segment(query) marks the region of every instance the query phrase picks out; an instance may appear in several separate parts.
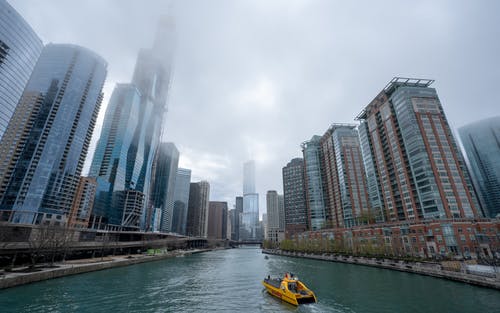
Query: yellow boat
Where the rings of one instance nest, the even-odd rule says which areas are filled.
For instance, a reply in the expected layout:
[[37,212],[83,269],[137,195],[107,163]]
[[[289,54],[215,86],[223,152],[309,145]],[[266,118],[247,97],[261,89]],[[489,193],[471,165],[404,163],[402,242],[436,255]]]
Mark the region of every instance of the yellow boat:
[[294,305],[298,306],[299,304],[310,303],[314,303],[317,301],[314,292],[308,289],[305,284],[298,280],[298,278],[292,275],[294,274],[286,273],[282,279],[278,278],[272,278],[269,276],[262,281],[262,283],[270,294],[282,300]]

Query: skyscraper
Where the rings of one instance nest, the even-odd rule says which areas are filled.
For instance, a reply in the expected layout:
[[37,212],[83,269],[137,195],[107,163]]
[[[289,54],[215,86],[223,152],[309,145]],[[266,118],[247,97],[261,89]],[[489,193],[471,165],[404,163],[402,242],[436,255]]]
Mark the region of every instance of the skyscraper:
[[283,197],[273,190],[269,190],[266,195],[266,206],[267,216],[266,227],[266,235],[267,239],[276,244],[283,240],[285,235],[284,220]]
[[357,117],[362,122],[359,129],[365,164],[368,169],[368,181],[371,200],[376,199],[374,190],[378,189],[386,221],[417,220],[424,218],[458,218],[479,216],[477,201],[473,193],[468,172],[465,167],[463,158],[456,144],[435,89],[429,87],[433,81],[425,79],[394,78]]
[[321,142],[324,167],[324,177],[323,185],[325,192],[325,203],[328,226],[333,227],[350,227],[361,224],[367,223],[371,220],[374,222],[370,212],[365,173],[359,141],[358,133],[355,125],[341,124],[333,124],[322,137]]
[[210,201],[209,204],[208,225],[207,232],[207,237],[214,239],[227,239],[227,227],[228,207],[227,202],[215,201]]
[[460,128],[459,133],[468,161],[468,166],[485,215],[489,217],[496,217],[500,212],[500,116],[495,117],[475,122]]
[[182,234],[186,234],[186,223],[188,211],[189,194],[190,190],[191,170],[182,168],[178,168],[177,173],[176,181],[174,191],[174,206],[172,222],[172,232]]
[[12,222],[21,223],[37,223],[54,215],[62,221],[70,211],[102,99],[101,92],[106,75],[106,63],[100,56],[85,48],[73,45],[51,44],[45,46],[1,142],[1,147],[10,147],[11,151],[0,155],[0,205],[2,209],[16,212],[12,217]]
[[293,234],[302,232],[308,230],[308,215],[307,211],[305,190],[304,169],[304,160],[301,158],[294,158],[282,169],[283,179],[283,188],[285,223],[285,233],[287,238],[290,238]]
[[150,196],[150,202],[153,208],[154,209],[161,209],[161,219],[160,230],[163,232],[171,232],[172,219],[174,207],[174,190],[176,181],[179,157],[179,152],[173,143],[161,143],[157,150],[153,164],[152,175],[152,182]]
[[4,0],[0,0],[0,105],[0,140],[6,130],[9,122],[12,117],[27,83],[43,48],[42,42],[33,30],[21,16]]
[[[171,17],[161,18],[152,49],[142,49],[139,53],[131,84],[118,84],[110,102],[113,108],[107,110],[104,125],[91,169],[91,175],[104,176],[98,179],[98,186],[95,204],[96,208],[94,217],[108,228],[151,230],[151,220],[159,215],[162,209],[154,210],[154,204],[150,193],[151,189],[153,163],[164,127],[163,122],[167,108],[166,103],[170,84],[174,31]],[[167,209],[165,216],[164,230],[169,229],[172,216]],[[115,164],[109,162],[108,157],[116,158],[119,154],[119,160],[114,159]],[[111,165],[104,166],[104,171],[98,170],[102,163]],[[108,170],[117,171],[117,174],[110,173],[106,174]],[[113,169],[116,164],[120,169]]]
[[311,230],[317,230],[327,226],[327,215],[325,203],[325,198],[323,180],[322,174],[323,170],[323,166],[322,161],[323,159],[321,147],[321,137],[316,135],[301,145],[304,158],[305,176],[306,206],[307,206],[308,218]]
[[190,188],[188,208],[187,227],[186,232],[188,236],[203,237],[207,238],[208,216],[209,201],[210,189],[210,184],[206,181],[200,181],[202,182],[191,183]]
[[232,217],[232,240],[236,240],[236,241],[240,240],[240,231],[242,224],[243,202],[243,197],[238,195],[235,199],[235,206],[234,213]]
[[240,231],[240,237],[243,235],[242,241],[248,239],[253,240],[257,239],[256,228],[259,222],[259,196],[256,192],[255,183],[255,161],[252,160],[244,163],[243,174],[243,202],[242,225],[243,231]]
[[97,178],[97,188],[92,215],[94,228],[101,228],[107,225],[114,225],[118,227],[133,228],[137,229],[140,223],[141,212],[129,211],[134,215],[130,216],[124,215],[124,205],[123,201],[127,190],[133,190],[138,180],[138,172],[127,174],[128,163],[127,156],[128,152],[131,148],[135,129],[139,122],[138,118],[140,107],[140,94],[134,84],[117,84],[112,94],[107,108],[103,125],[90,168],[89,176]]

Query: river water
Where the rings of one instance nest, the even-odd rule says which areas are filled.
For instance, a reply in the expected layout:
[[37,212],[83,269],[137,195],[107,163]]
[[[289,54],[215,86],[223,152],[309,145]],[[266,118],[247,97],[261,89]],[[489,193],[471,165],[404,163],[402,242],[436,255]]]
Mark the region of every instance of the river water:
[[[403,312],[500,312],[500,291],[424,276],[356,265],[274,256],[265,257],[257,247],[248,246],[236,249],[214,251],[198,254],[50,280],[0,291],[0,312],[206,312]],[[316,293],[319,303],[303,305],[297,308],[282,302],[266,293],[260,281],[269,274],[277,274],[285,271],[293,272]]]

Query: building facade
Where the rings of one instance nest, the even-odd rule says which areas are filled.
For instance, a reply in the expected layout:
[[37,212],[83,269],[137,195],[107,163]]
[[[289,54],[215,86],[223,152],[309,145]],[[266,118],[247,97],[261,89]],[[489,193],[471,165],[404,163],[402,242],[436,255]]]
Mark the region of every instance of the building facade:
[[240,226],[240,240],[257,240],[256,226],[258,228],[259,220],[259,195],[256,191],[255,174],[255,161],[252,160],[245,163],[243,167],[243,202],[242,223]]
[[153,209],[159,208],[161,211],[161,218],[160,231],[165,232],[171,232],[172,220],[174,208],[174,192],[176,181],[179,158],[179,152],[173,143],[161,143],[156,152],[152,170],[152,181],[150,195],[150,203]]
[[2,147],[10,147],[10,151],[0,156],[0,209],[16,212],[11,216],[11,223],[40,223],[45,218],[55,216],[61,218],[69,214],[74,198],[102,99],[102,89],[106,75],[107,64],[100,56],[85,48],[73,45],[57,44],[48,44],[43,50],[1,142]]
[[[370,168],[369,175],[376,174],[368,179],[369,189],[373,191],[378,189],[384,212],[384,221],[395,221],[440,218],[462,218],[479,216],[477,200],[472,190],[469,175],[462,156],[458,149],[435,89],[430,87],[432,80],[399,78],[394,78],[357,117],[361,124],[359,130],[366,167]],[[372,191],[369,199],[377,198]]]
[[207,234],[207,238],[214,239],[227,239],[228,212],[228,206],[227,202],[215,201],[210,201],[209,204],[208,225]]
[[[100,137],[97,143],[89,172],[89,176],[96,178],[97,182],[96,198],[94,202],[93,215],[93,227],[98,228],[110,227],[114,226],[118,228],[133,228],[137,229],[140,224],[140,216],[128,217],[124,215],[123,199],[127,190],[133,190],[137,183],[139,176],[137,172],[127,176],[128,160],[128,153],[133,145],[134,130],[139,122],[138,117],[140,109],[140,94],[134,84],[116,84],[107,107]],[[122,226],[123,220],[131,222]]]
[[68,227],[73,228],[88,228],[94,201],[97,183],[96,179],[93,177],[84,177],[82,176],[76,191],[73,203],[71,210],[69,214],[68,223]]
[[235,201],[234,212],[232,216],[232,232],[231,239],[237,241],[239,241],[240,237],[240,231],[242,223],[243,203],[243,197],[238,195],[235,199]]
[[188,205],[187,230],[186,231],[188,236],[199,237],[207,238],[208,218],[209,199],[210,191],[210,184],[206,181],[190,183],[189,201]]
[[0,139],[2,138],[12,117],[27,83],[43,48],[42,42],[33,30],[23,18],[4,0],[0,0]]
[[304,160],[304,177],[306,198],[306,202],[308,217],[308,224],[311,230],[316,230],[327,227],[327,214],[325,202],[326,194],[325,196],[323,170],[324,172],[323,157],[321,146],[321,137],[315,135],[309,140],[301,144]]
[[284,210],[285,222],[285,234],[288,239],[293,234],[302,232],[308,230],[308,215],[307,211],[305,190],[304,169],[304,160],[301,158],[294,158],[282,169],[283,185]]
[[285,236],[285,230],[283,200],[283,196],[278,194],[275,190],[269,190],[266,195],[266,199],[267,209],[266,220],[263,220],[265,224],[266,239],[272,243],[277,244],[283,240]]
[[467,158],[469,167],[473,182],[485,216],[490,217],[497,217],[500,213],[500,117],[498,116],[470,124],[460,128],[459,131],[460,138]]
[[358,135],[355,125],[342,124],[333,124],[322,137],[321,144],[324,168],[323,183],[325,195],[325,202],[327,223],[329,227],[349,227],[369,222],[372,218],[370,210],[367,189],[366,178]]
[[186,233],[186,223],[188,211],[188,207],[190,186],[191,174],[191,170],[182,168],[178,168],[177,173],[176,181],[174,191],[174,204],[173,209],[172,228],[172,232],[185,235]]

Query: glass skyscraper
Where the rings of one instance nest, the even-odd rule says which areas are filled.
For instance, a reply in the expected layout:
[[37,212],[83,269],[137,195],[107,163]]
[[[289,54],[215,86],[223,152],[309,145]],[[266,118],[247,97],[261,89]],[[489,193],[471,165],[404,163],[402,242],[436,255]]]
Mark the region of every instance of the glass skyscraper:
[[0,207],[5,210],[10,210],[16,213],[10,217],[14,223],[37,223],[54,218],[60,223],[69,212],[80,177],[102,98],[102,89],[106,75],[107,64],[100,56],[85,48],[73,45],[61,44],[48,44],[43,50],[1,142],[1,146],[10,148],[10,152],[0,154]]
[[240,240],[246,240],[248,239],[253,240],[257,238],[256,229],[259,223],[259,196],[256,192],[255,181],[255,161],[251,160],[245,163],[244,162],[243,175],[243,202],[242,225],[239,227],[242,227],[242,231],[240,231]]
[[159,208],[161,211],[161,218],[160,231],[165,232],[170,232],[171,230],[174,205],[174,190],[176,181],[179,157],[179,152],[173,143],[161,143],[157,150],[153,164],[152,175],[152,182],[150,196],[150,202],[154,210]]
[[200,181],[202,182],[190,183],[190,187],[188,207],[188,213],[186,229],[186,233],[188,236],[201,237],[207,238],[208,220],[209,208],[210,188],[210,184],[206,181]]
[[140,107],[140,94],[134,84],[117,84],[112,94],[107,108],[103,125],[90,168],[89,176],[97,178],[97,190],[92,213],[93,217],[93,227],[99,228],[106,224],[121,226],[124,221],[129,221],[123,226],[132,227],[137,227],[140,216],[130,217],[124,216],[123,198],[126,190],[134,188],[138,180],[138,171],[130,173],[127,178],[127,158],[128,152],[131,148],[135,130],[137,126]]
[[191,175],[191,170],[182,168],[178,168],[174,191],[174,202],[172,222],[172,232],[182,234],[186,234],[186,225],[188,209],[189,196]]
[[20,99],[38,58],[43,48],[42,42],[38,37],[33,30],[19,14],[4,0],[0,0],[0,140],[4,133]]
[[459,133],[468,161],[468,165],[485,215],[489,217],[496,217],[500,212],[500,116],[495,117],[475,122],[460,128]]

